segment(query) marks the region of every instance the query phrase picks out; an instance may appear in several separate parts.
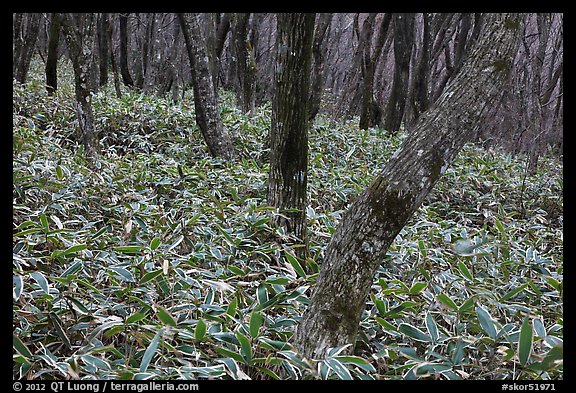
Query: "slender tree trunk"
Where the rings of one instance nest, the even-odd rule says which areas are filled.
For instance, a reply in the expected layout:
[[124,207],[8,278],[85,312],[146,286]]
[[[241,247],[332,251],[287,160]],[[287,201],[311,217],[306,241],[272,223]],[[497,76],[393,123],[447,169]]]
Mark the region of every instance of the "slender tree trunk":
[[[272,118],[270,138],[270,168],[268,184],[268,204],[278,208],[283,217],[278,215],[276,223],[286,228],[287,233],[294,235],[305,245],[307,241],[306,228],[308,140],[308,107],[310,68],[315,14],[286,13],[277,15],[277,28],[275,82],[275,90],[272,106]],[[298,249],[298,256],[302,257],[306,256],[306,247]]]
[[107,85],[108,81],[109,48],[109,37],[108,33],[109,27],[109,17],[107,13],[101,13],[98,22],[98,26],[99,68],[99,86],[102,87]]
[[128,16],[130,14],[124,13],[119,13],[120,39],[120,55],[119,53],[120,61],[120,70],[122,78],[124,85],[132,87],[134,86],[134,82],[130,74],[128,63],[128,26],[127,28]]
[[318,17],[314,34],[312,51],[313,55],[313,66],[310,98],[309,105],[309,119],[313,121],[320,109],[321,100],[324,83],[324,67],[326,47],[327,40],[325,38],[332,19],[332,13],[320,13]]
[[232,39],[233,40],[235,64],[234,71],[236,82],[236,94],[238,105],[244,113],[253,112],[255,105],[255,94],[256,68],[252,51],[248,38],[248,22],[250,17],[250,13],[237,13],[232,15],[231,21]]
[[14,59],[14,63],[13,68],[15,65],[14,74],[14,78],[21,83],[25,83],[38,35],[40,24],[41,13],[32,13],[27,15],[27,25],[21,49],[17,51],[18,57]]
[[414,125],[421,113],[428,109],[430,102],[429,95],[430,57],[431,36],[430,33],[430,15],[426,13],[422,13],[422,38],[420,50],[411,80],[409,92],[409,99],[410,109],[407,113],[409,118],[407,122],[410,128]]
[[231,160],[235,159],[235,155],[231,139],[225,129],[221,120],[208,61],[207,51],[204,38],[199,23],[199,14],[193,14],[188,24],[183,13],[177,14],[179,23],[182,29],[183,34],[191,67],[192,79],[194,94],[195,111],[196,121],[207,145],[210,153],[214,157],[221,157],[227,160]]
[[374,80],[376,63],[382,51],[392,17],[390,13],[386,13],[382,19],[377,35],[374,51],[371,50],[371,46],[368,41],[364,49],[364,60],[362,70],[363,81],[362,84],[362,92],[361,111],[359,125],[360,129],[365,129],[375,126],[380,123],[381,111],[374,97]]
[[395,61],[394,74],[392,88],[388,103],[385,110],[384,128],[389,131],[398,131],[402,122],[407,95],[410,69],[410,61],[413,45],[414,30],[413,27],[415,14],[395,14],[393,19],[394,27],[394,57]]
[[73,66],[75,82],[75,91],[77,115],[86,155],[89,160],[93,159],[98,152],[98,142],[97,135],[94,128],[94,121],[91,103],[90,75],[92,54],[94,50],[95,36],[95,25],[94,14],[90,13],[83,14],[60,14],[63,32],[67,43],[69,55]]
[[114,42],[113,38],[114,34],[114,24],[109,22],[108,26],[108,30],[105,32],[108,36],[109,48],[110,54],[109,52],[114,81],[114,86],[117,99],[122,97],[120,83],[120,78],[115,56],[114,47]]
[[464,145],[474,137],[487,112],[500,95],[513,63],[517,47],[517,39],[521,31],[522,14],[491,14],[487,21],[478,43],[459,73],[450,83],[435,105],[421,116],[413,131],[393,156],[382,172],[348,209],[327,248],[318,279],[308,307],[304,314],[295,334],[295,345],[301,356],[308,358],[324,358],[330,348],[351,344],[347,351],[351,352],[367,297],[373,282],[373,277],[395,237],[420,205]]
[[58,51],[60,36],[60,19],[58,13],[52,13],[51,15],[48,41],[47,56],[45,67],[46,83],[47,92],[51,95],[57,90],[57,73]]

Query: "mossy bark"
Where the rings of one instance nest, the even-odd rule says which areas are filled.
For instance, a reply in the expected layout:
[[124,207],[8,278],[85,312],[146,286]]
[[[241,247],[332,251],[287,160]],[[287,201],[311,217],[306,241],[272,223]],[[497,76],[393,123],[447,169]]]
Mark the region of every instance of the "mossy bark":
[[295,334],[295,346],[304,358],[324,358],[329,348],[341,346],[354,343],[361,315],[376,272],[393,240],[425,198],[464,145],[473,138],[487,111],[496,101],[508,76],[508,67],[494,67],[495,59],[502,59],[511,62],[515,54],[519,29],[508,29],[510,20],[520,23],[524,17],[517,14],[494,14],[489,16],[478,43],[456,77],[451,81],[438,101],[427,111],[422,114],[410,135],[392,157],[382,172],[351,206],[344,216],[327,248],[318,279],[308,307],[304,314]]
[[85,151],[87,158],[91,160],[96,156],[99,150],[98,137],[94,128],[94,120],[91,102],[91,96],[92,90],[89,78],[92,67],[92,54],[94,50],[95,42],[95,14],[88,13],[80,14],[71,14],[67,13],[59,15],[61,22],[62,30],[64,34],[74,72],[75,84],[76,112]]
[[205,39],[200,26],[200,14],[194,14],[187,20],[184,14],[178,13],[178,20],[182,30],[191,67],[196,121],[210,152],[213,157],[219,157],[229,160],[235,160],[235,155],[231,139],[224,126],[220,116],[216,94],[210,69]]
[[[306,245],[306,212],[307,200],[306,196],[307,180],[308,145],[308,109],[310,68],[315,14],[301,14],[289,13],[277,15],[278,24],[276,48],[275,91],[272,106],[272,117],[270,137],[270,166],[268,186],[268,203],[279,209],[282,215],[277,217],[277,224],[286,228],[287,232],[294,235]],[[306,252],[300,252],[301,257]]]

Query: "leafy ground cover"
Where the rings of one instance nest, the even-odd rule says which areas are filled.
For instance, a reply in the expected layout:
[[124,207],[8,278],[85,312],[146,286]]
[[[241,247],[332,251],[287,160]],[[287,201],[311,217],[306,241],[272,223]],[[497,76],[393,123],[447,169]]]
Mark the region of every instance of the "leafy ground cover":
[[295,241],[270,223],[275,211],[266,205],[267,149],[265,142],[270,124],[270,105],[264,105],[249,117],[236,109],[232,94],[221,92],[223,121],[233,136],[240,159],[232,164],[209,157],[195,124],[190,96],[181,103],[128,91],[119,100],[107,89],[92,98],[102,151],[95,169],[88,168],[77,138],[71,86],[63,85],[54,97],[46,96],[40,82],[34,80],[25,86],[13,85],[13,374],[14,378],[222,379],[563,379],[563,230],[562,161],[544,156],[536,174],[526,176],[526,158],[469,144],[394,243],[377,274],[362,319],[354,355],[346,357],[338,347],[324,361],[302,360],[289,342],[308,301],[328,241],[348,205],[384,165],[406,135],[391,135],[380,129],[358,130],[356,120],[337,122],[321,115],[310,130],[309,220],[311,257],[301,261],[294,256]]

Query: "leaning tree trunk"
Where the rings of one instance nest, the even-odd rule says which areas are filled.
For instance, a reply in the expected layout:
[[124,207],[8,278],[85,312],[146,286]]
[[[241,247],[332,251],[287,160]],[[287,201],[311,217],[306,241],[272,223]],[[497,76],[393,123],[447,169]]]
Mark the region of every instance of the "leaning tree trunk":
[[382,172],[351,206],[343,218],[326,250],[320,273],[309,305],[302,318],[295,335],[295,346],[302,356],[308,358],[322,358],[326,356],[328,349],[354,343],[361,315],[376,272],[393,240],[420,205],[464,145],[474,137],[487,112],[500,95],[511,68],[516,49],[522,16],[518,14],[495,14],[490,16],[477,45],[459,72],[433,107],[421,115],[411,134],[393,156]]
[[177,13],[178,19],[181,26],[191,67],[193,89],[196,121],[207,145],[210,153],[214,157],[221,157],[227,160],[233,160],[235,156],[231,139],[226,131],[222,122],[218,108],[218,104],[208,60],[208,56],[204,38],[202,32],[199,21],[199,14],[192,14],[189,25],[183,13]]
[[61,23],[73,68],[75,81],[75,91],[77,115],[80,130],[86,155],[89,160],[93,159],[98,152],[98,141],[94,126],[94,120],[91,102],[91,92],[89,80],[92,63],[91,61],[94,48],[95,36],[95,14],[89,13],[83,14],[60,14]]
[[[306,245],[306,200],[308,149],[308,108],[310,67],[312,52],[312,40],[315,15],[311,13],[304,14],[287,13],[277,15],[276,65],[275,72],[275,91],[272,104],[272,117],[270,137],[270,167],[268,185],[268,204],[278,208],[282,215],[277,217],[277,224],[286,228],[287,232],[294,235]],[[306,255],[305,247],[297,252],[300,257]]]

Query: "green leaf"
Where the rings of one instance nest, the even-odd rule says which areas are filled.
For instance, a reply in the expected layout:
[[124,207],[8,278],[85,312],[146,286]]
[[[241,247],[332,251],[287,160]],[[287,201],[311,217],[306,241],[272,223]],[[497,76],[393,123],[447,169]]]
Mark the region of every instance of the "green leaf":
[[349,371],[341,362],[334,358],[329,358],[324,361],[324,362],[328,367],[334,371],[341,380],[353,380],[353,378],[350,373]]
[[503,302],[511,298],[520,292],[524,290],[528,284],[526,283],[523,284],[511,290],[504,295],[498,300],[501,302]]
[[139,321],[145,318],[146,316],[146,314],[141,312],[136,312],[130,316],[126,319],[126,324],[131,324]]
[[399,331],[404,334],[414,339],[415,340],[423,342],[430,342],[432,341],[431,337],[422,331],[415,327],[411,325],[405,323],[401,323],[398,328]]
[[262,324],[264,320],[263,316],[257,311],[252,311],[249,323],[249,328],[250,334],[252,338],[256,338],[258,335],[260,327]]
[[78,260],[67,269],[59,276],[63,278],[76,273],[81,270],[83,266],[83,262],[79,260]]
[[130,246],[121,246],[115,247],[115,251],[127,254],[140,254],[142,251],[142,247],[137,245],[132,245]]
[[488,335],[488,336],[494,340],[496,339],[497,334],[493,319],[492,318],[486,309],[481,306],[476,306],[476,312],[479,319],[480,324],[482,328]]
[[226,314],[232,317],[234,317],[236,314],[236,310],[238,303],[237,297],[234,297],[228,306],[226,310]]
[[458,267],[463,276],[468,280],[472,282],[474,281],[474,279],[471,273],[463,261],[459,261],[458,263]]
[[200,342],[205,336],[205,334],[207,330],[207,326],[205,322],[201,319],[200,318],[197,322],[194,332],[194,336],[195,340]]
[[47,280],[44,275],[41,272],[37,271],[30,274],[32,278],[36,281],[42,290],[47,294],[49,294],[49,285]]
[[43,213],[42,213],[39,218],[40,220],[41,226],[44,232],[46,233],[50,232],[50,229],[48,220],[45,214]]
[[144,373],[147,370],[151,360],[155,353],[159,343],[160,338],[164,328],[161,328],[156,334],[154,338],[151,342],[144,354],[141,361],[139,371]]
[[442,293],[441,293],[437,295],[436,299],[448,307],[456,311],[458,311],[458,307],[454,301],[447,295]]
[[236,330],[235,335],[238,340],[240,344],[240,353],[243,357],[246,363],[246,364],[251,365],[253,356],[252,354],[252,350],[250,342],[247,337],[240,332],[241,331],[237,331]]
[[87,245],[85,244],[79,244],[70,247],[63,251],[54,251],[52,255],[52,256],[57,257],[62,257],[79,252],[80,251],[87,249]]
[[27,358],[31,358],[33,356],[29,350],[24,342],[17,336],[13,333],[13,346],[16,350],[16,351],[22,355]]
[[547,335],[546,329],[542,320],[541,318],[537,318],[533,319],[533,325],[534,331],[539,338],[545,338]]
[[49,314],[49,318],[53,325],[56,333],[62,340],[62,341],[68,349],[72,349],[72,346],[66,334],[62,325],[62,322],[55,312],[50,312]]
[[425,324],[428,331],[432,340],[432,342],[436,342],[439,338],[439,334],[438,327],[431,313],[429,312],[428,312],[425,319]]
[[161,269],[158,270],[146,273],[141,279],[140,282],[140,284],[144,284],[154,279],[160,275],[164,271]]
[[154,251],[155,250],[160,246],[161,242],[159,238],[156,237],[152,239],[149,246],[150,250]]
[[23,277],[20,275],[14,275],[13,278],[13,282],[14,286],[13,291],[13,296],[15,300],[19,299],[23,291]]
[[532,350],[533,336],[533,330],[529,318],[525,317],[521,327],[518,342],[518,357],[521,365],[524,366],[526,365],[530,356]]
[[167,310],[160,306],[157,306],[157,310],[156,315],[159,320],[163,323],[167,325],[175,327],[176,325],[177,327],[177,322]]
[[287,251],[285,251],[285,256],[288,261],[295,271],[300,277],[306,278],[306,274],[304,270],[294,255]]
[[409,294],[414,295],[416,295],[420,293],[427,285],[427,283],[423,282],[415,282],[409,290]]

